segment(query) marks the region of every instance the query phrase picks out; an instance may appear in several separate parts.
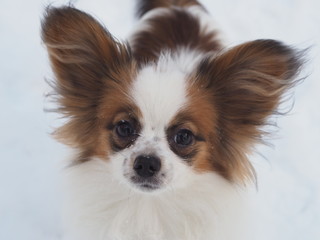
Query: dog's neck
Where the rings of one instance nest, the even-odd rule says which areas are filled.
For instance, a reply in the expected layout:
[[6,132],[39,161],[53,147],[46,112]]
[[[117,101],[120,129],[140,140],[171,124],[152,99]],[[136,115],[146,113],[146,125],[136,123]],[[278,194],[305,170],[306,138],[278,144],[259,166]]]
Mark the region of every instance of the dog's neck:
[[[69,186],[67,190],[70,197],[68,200],[66,220],[67,224],[78,231],[76,233],[68,232],[68,239],[85,240],[89,239],[102,240],[182,240],[210,240],[250,239],[244,234],[247,223],[247,207],[248,203],[247,194],[240,188],[234,186],[219,176],[212,173],[198,175],[200,179],[187,189],[171,189],[158,193],[141,193],[134,189],[113,179],[108,166],[108,162],[98,159],[92,160],[68,169],[68,180]],[[85,235],[80,230],[85,227]],[[91,231],[87,230],[91,224]]]

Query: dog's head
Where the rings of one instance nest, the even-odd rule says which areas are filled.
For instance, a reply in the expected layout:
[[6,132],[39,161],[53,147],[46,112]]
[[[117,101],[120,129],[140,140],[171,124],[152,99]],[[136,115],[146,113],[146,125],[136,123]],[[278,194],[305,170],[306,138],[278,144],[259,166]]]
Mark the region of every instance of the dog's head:
[[138,64],[128,44],[117,42],[106,29],[90,16],[71,7],[49,8],[42,25],[43,40],[46,45],[57,81],[56,89],[60,106],[59,110],[70,120],[56,132],[57,136],[66,143],[80,150],[81,154],[77,160],[79,164],[96,156],[111,164],[114,178],[144,192],[151,192],[187,186],[199,174],[212,172],[232,182],[244,182],[254,177],[254,171],[247,158],[253,143],[260,140],[263,133],[261,129],[266,123],[267,117],[275,112],[283,93],[291,86],[300,66],[298,54],[290,48],[275,40],[259,40],[245,43],[227,50],[206,54],[186,53],[190,49],[181,47],[178,52],[166,51],[155,61],[144,64]]

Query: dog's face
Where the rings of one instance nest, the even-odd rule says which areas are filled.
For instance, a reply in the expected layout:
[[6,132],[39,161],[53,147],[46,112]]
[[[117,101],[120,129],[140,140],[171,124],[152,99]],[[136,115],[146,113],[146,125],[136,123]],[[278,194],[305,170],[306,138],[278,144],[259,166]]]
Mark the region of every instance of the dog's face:
[[284,91],[292,85],[292,81],[299,68],[298,56],[292,49],[276,41],[270,40],[259,40],[243,44],[225,51],[220,50],[209,54],[201,53],[179,46],[173,51],[169,50],[160,54],[156,60],[140,63],[138,54],[128,46],[115,41],[106,29],[87,14],[69,7],[59,9],[53,8],[49,9],[43,25],[43,39],[48,49],[53,69],[57,79],[56,90],[59,95],[60,111],[70,118],[69,122],[57,131],[57,136],[66,143],[80,150],[80,155],[76,163],[88,161],[93,157],[98,157],[111,164],[113,170],[112,174],[115,179],[143,192],[153,192],[173,188],[185,187],[196,176],[205,172],[212,172],[232,182],[243,182],[254,177],[254,172],[247,158],[253,143],[260,140],[262,133],[261,129],[266,123],[267,117],[274,112]]
[[172,56],[163,56],[159,62],[145,67],[136,74],[130,82],[124,94],[113,103],[114,110],[110,112],[110,100],[104,100],[100,110],[107,116],[105,134],[102,138],[102,146],[109,148],[108,158],[114,169],[113,173],[118,180],[123,181],[142,191],[152,191],[185,186],[191,178],[194,170],[205,171],[211,171],[214,167],[207,153],[211,152],[209,148],[213,146],[210,138],[213,134],[216,118],[216,113],[214,108],[207,98],[201,96],[204,92],[197,92],[192,84],[194,80],[189,73],[183,73],[179,71],[179,59],[169,60]]

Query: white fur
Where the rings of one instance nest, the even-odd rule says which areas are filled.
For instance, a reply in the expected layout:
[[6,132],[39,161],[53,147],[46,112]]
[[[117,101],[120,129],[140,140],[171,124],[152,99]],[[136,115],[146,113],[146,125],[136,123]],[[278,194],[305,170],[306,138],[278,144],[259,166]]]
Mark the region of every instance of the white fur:
[[[247,234],[248,200],[246,191],[230,183],[214,172],[204,173],[197,172],[171,151],[167,139],[166,130],[172,120],[188,101],[187,91],[188,85],[187,79],[204,54],[187,49],[181,49],[176,54],[162,53],[159,59],[158,63],[147,66],[140,71],[134,82],[130,94],[132,100],[140,109],[143,118],[139,119],[142,128],[138,138],[132,146],[113,154],[106,159],[95,158],[85,163],[70,167],[67,171],[67,180],[66,191],[68,195],[66,207],[66,240],[236,240],[244,240],[255,239]],[[132,168],[134,159],[141,154],[156,154],[161,160],[161,173],[166,174],[161,180],[161,188],[151,192],[144,192],[129,180],[134,172]],[[144,16],[143,20],[147,19],[158,14],[163,14],[170,10],[158,9],[150,12]],[[186,10],[200,18],[199,9],[193,7]],[[200,22],[204,30],[208,30],[205,19],[201,18]]]
[[148,66],[141,70],[133,86],[132,92],[133,100],[141,110],[143,117],[143,123],[153,123],[154,126],[149,126],[161,129],[169,122],[186,102],[186,75],[184,66],[173,60],[168,55],[162,55],[158,63],[153,65]]
[[221,28],[218,22],[214,20],[212,16],[206,12],[200,7],[195,5],[196,6],[191,6],[186,8],[187,11],[198,19],[199,22],[201,27],[201,31],[206,32],[216,32],[217,35],[214,36],[214,40],[219,41],[222,45],[222,43],[226,46],[228,46],[228,40],[224,33],[225,32],[220,31]]
[[[193,54],[188,57],[183,50],[180,55],[172,58],[168,55],[163,55],[157,65],[151,65],[142,70],[133,85],[131,97],[140,109],[143,116],[141,120],[142,131],[138,139],[131,147],[112,155],[107,159],[93,159],[88,162],[68,168],[67,190],[69,197],[66,207],[66,240],[195,240],[250,240],[249,236],[245,235],[247,223],[248,199],[244,190],[228,182],[215,173],[197,173],[181,159],[170,150],[164,131],[170,122],[187,101],[186,90],[187,85],[186,80],[193,64],[199,60]],[[144,192],[136,187],[126,176],[132,174],[132,163],[137,155],[152,153],[160,157],[162,162],[161,171],[165,172],[166,176],[160,189],[152,192]]]
[[195,17],[200,23],[200,28],[201,32],[206,33],[214,31],[217,35],[214,36],[214,40],[226,44],[227,42],[227,38],[222,31],[219,31],[220,27],[218,23],[214,21],[211,15],[210,15],[199,6],[194,5],[194,6],[185,7],[181,7],[163,8],[162,7],[153,9],[149,11],[141,18],[133,29],[128,42],[132,42],[132,38],[137,32],[142,31],[146,31],[150,30],[150,25],[147,20],[161,16],[165,16],[171,13],[173,9],[181,9]]
[[248,210],[247,206],[249,202],[243,190],[232,185],[219,176],[213,173],[201,173],[189,172],[189,182],[188,187],[177,189],[171,189],[157,194],[139,193],[134,191],[129,187],[115,179],[111,164],[101,159],[93,159],[88,162],[68,169],[68,183],[67,188],[70,198],[68,199],[66,223],[68,227],[65,240],[170,240],[246,240],[253,239],[249,235],[245,235],[247,223]]
[[174,188],[182,185],[186,185],[190,167],[186,165],[186,163],[170,150],[166,134],[166,130],[170,123],[187,102],[187,81],[189,73],[193,70],[193,66],[200,60],[196,52],[190,52],[188,55],[186,50],[181,50],[181,53],[172,56],[168,53],[164,53],[159,59],[158,63],[147,66],[141,70],[133,84],[131,94],[132,100],[139,109],[143,117],[139,121],[142,128],[139,137],[131,147],[110,156],[113,172],[118,181],[131,184],[130,179],[134,174],[132,167],[135,158],[139,155],[146,155],[150,154],[158,156],[161,160],[161,173],[165,174],[165,177],[161,177],[162,187],[160,191],[168,187]]

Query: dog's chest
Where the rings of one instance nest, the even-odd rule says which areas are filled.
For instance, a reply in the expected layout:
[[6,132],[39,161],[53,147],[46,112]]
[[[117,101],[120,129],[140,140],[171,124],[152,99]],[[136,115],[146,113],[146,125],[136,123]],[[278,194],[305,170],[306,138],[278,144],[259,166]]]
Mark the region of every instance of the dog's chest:
[[67,240],[86,240],[90,239],[99,240],[209,240],[219,240],[250,239],[242,236],[248,223],[244,218],[246,210],[246,200],[242,194],[217,176],[211,175],[204,176],[187,189],[174,189],[155,195],[137,193],[133,190],[111,180],[108,171],[101,171],[102,168],[92,163],[72,171],[68,181],[70,186],[66,217],[67,233]]

